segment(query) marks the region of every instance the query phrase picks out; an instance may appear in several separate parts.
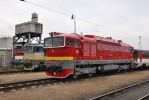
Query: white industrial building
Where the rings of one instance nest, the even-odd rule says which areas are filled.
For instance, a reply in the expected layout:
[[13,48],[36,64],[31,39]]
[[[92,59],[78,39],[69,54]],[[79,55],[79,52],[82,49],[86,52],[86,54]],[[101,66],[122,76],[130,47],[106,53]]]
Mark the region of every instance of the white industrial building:
[[[38,23],[38,15],[35,13],[33,13],[32,16],[31,21],[26,22],[19,24],[18,23],[15,27],[15,36],[13,38],[9,37],[4,37],[0,38],[0,67],[9,66],[11,66],[12,57],[14,62],[15,56],[15,51],[17,51],[17,49],[21,49],[23,48],[20,48],[20,44],[22,47],[26,44],[30,44],[34,41],[38,43],[41,43],[41,38],[43,26],[41,23]],[[13,52],[14,50],[14,54]],[[23,59],[22,57],[21,59]]]
[[11,66],[12,56],[12,48],[13,44],[12,46],[13,40],[13,38],[9,37],[3,37],[1,38],[0,39],[0,67]]
[[12,46],[13,40],[13,38],[9,37],[1,37],[0,40],[0,49],[12,49],[12,48],[13,44]]

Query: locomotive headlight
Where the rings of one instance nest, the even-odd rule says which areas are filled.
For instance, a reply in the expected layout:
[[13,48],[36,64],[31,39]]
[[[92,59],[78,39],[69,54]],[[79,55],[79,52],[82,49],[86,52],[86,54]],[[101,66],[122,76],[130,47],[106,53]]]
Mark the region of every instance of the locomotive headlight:
[[55,65],[57,64],[57,61],[53,60],[49,62],[50,64]]
[[56,65],[62,65],[64,63],[61,61],[57,61],[53,60],[49,62],[49,64]]
[[101,66],[98,66],[98,71],[101,71]]

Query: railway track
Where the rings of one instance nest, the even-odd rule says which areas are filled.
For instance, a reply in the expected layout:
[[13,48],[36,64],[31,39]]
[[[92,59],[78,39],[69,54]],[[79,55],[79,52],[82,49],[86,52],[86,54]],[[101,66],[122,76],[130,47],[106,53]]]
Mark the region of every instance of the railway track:
[[28,88],[28,87],[32,88],[37,87],[43,85],[52,84],[50,85],[55,84],[68,83],[69,82],[78,81],[86,78],[88,77],[80,77],[82,78],[74,79],[70,78],[64,79],[52,79],[48,78],[35,80],[28,81],[16,82],[14,83],[0,84],[0,93],[3,93],[11,91],[16,91],[22,89]]
[[23,89],[28,87],[32,87],[30,88],[35,87],[41,85],[51,84],[60,82],[62,80],[54,80],[47,78],[46,79],[42,79],[27,81],[18,82],[5,84],[0,84],[0,93],[2,93],[10,91],[15,91],[19,89]]
[[[101,95],[90,99],[91,100],[149,100],[149,94],[148,94],[149,92],[149,87],[148,89],[149,85],[149,80],[144,80],[146,81],[139,82],[135,84],[130,85],[116,90],[114,91],[110,91],[112,92],[106,93]],[[147,93],[148,95],[146,95]]]
[[[51,84],[55,83],[53,84],[63,83],[67,82],[80,80],[85,79],[90,77],[87,76],[81,76],[83,77],[79,77],[75,79],[70,78],[64,79],[49,79],[51,78],[44,79],[40,79],[28,81],[24,81],[12,83],[2,84],[0,84],[0,93],[2,93],[10,91],[14,91],[19,89],[23,89],[27,87],[33,87],[31,86],[35,87],[41,85]],[[97,74],[93,76],[95,77],[99,77],[108,76],[112,74],[122,74],[120,73],[107,73],[103,75],[97,75]],[[26,72],[22,71],[24,72],[14,72],[15,73],[13,74],[20,73],[30,73],[32,72],[28,72],[24,71]],[[12,74],[13,72],[9,73],[6,72],[6,74]],[[4,72],[3,74],[5,74]],[[92,78],[91,76],[90,78]]]
[[[21,71],[0,71],[0,75],[9,75],[9,74],[25,74],[25,73],[36,73],[36,72],[43,72],[43,71],[25,71],[25,70],[21,70]],[[108,72],[108,73],[106,73],[106,75],[111,74],[111,73],[117,74],[117,72]],[[135,71],[144,71],[144,70],[149,70],[149,69],[141,69],[141,70],[135,70]],[[128,71],[128,72],[131,72],[131,71]],[[126,73],[126,72],[123,72],[123,73]],[[132,71],[133,72],[133,71]],[[104,74],[105,74],[105,73]]]

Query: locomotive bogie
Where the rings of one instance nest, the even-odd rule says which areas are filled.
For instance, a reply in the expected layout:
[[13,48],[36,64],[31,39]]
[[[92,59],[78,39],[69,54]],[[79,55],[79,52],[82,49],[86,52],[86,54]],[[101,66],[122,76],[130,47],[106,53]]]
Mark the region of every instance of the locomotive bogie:
[[112,64],[103,66],[103,71],[104,71],[117,70],[119,69],[119,65],[110,65]]
[[80,66],[75,67],[75,72],[74,73],[79,75],[82,74],[96,73],[97,67],[93,66],[95,67],[93,67],[89,65],[88,65],[84,67],[80,67]]
[[23,64],[24,64],[24,70],[45,70],[44,65],[44,61],[42,60],[37,60],[31,59],[33,60],[27,60],[29,61],[25,60]]

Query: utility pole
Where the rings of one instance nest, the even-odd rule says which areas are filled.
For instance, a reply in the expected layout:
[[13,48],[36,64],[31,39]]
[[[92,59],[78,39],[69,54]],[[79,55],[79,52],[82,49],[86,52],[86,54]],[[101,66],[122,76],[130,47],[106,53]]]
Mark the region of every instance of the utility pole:
[[75,15],[72,14],[71,20],[72,19],[74,19],[74,33],[76,33],[76,20]]
[[142,47],[141,36],[139,36],[139,40],[138,49],[142,50]]

